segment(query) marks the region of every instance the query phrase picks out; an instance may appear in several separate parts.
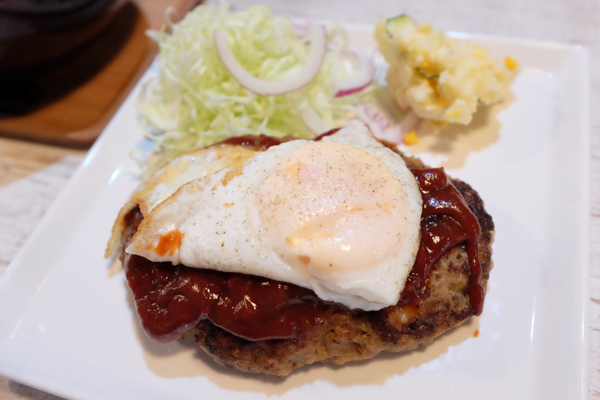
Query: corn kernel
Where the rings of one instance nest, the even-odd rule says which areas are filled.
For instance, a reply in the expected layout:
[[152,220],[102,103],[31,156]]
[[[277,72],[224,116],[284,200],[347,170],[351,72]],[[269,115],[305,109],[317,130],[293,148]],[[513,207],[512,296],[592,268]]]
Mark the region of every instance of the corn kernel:
[[454,112],[455,117],[459,117],[460,115],[460,110],[456,109]]
[[419,140],[415,131],[410,131],[404,135],[404,140],[405,144],[410,146],[415,144],[418,143]]
[[512,71],[513,70],[517,68],[519,64],[518,63],[517,61],[510,57],[506,56],[505,59],[505,64],[508,69]]

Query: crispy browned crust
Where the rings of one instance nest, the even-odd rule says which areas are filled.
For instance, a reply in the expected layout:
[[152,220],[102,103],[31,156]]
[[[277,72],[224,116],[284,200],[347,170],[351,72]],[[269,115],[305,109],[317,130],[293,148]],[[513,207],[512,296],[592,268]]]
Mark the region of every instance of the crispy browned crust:
[[[341,364],[351,361],[371,358],[383,351],[399,352],[412,350],[422,344],[428,344],[436,337],[462,323],[475,314],[471,306],[468,293],[470,270],[466,248],[463,244],[448,251],[432,268],[431,285],[427,296],[416,309],[391,306],[379,311],[355,313],[332,307],[327,316],[319,320],[311,329],[294,339],[250,341],[238,337],[205,320],[192,330],[200,347],[220,364],[242,371],[286,376],[298,367],[316,362],[330,362]],[[492,218],[485,212],[481,198],[469,185],[458,180],[452,180],[479,221],[482,233],[479,243],[479,257],[482,269],[482,286],[486,287],[492,265],[491,257],[494,228]],[[412,166],[423,167],[422,163],[416,159],[406,159]]]

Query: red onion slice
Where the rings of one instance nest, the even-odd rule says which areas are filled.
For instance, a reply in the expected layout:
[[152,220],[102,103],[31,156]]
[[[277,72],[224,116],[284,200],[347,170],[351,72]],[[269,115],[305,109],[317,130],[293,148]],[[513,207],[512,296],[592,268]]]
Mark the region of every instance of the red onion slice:
[[320,70],[322,64],[325,56],[327,44],[327,32],[324,26],[312,26],[309,35],[311,46],[309,54],[306,63],[298,73],[290,78],[278,81],[267,81],[256,77],[246,70],[238,61],[229,46],[228,39],[228,32],[220,30],[215,30],[213,34],[214,43],[216,47],[219,57],[226,68],[237,81],[246,89],[258,95],[279,95],[291,92],[299,89],[310,83]]
[[352,94],[358,92],[366,87],[372,82],[374,73],[374,67],[370,64],[355,74],[343,79],[338,80],[334,81],[332,87],[335,97],[340,97]]

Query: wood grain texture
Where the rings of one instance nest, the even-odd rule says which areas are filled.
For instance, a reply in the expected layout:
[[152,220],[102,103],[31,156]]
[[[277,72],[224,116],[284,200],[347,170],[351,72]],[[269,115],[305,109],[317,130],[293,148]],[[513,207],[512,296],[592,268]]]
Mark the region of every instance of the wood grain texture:
[[[266,0],[261,2],[271,4],[275,12],[301,17],[365,23],[374,23],[383,12],[391,16],[405,11],[420,20],[429,20],[442,29],[517,38],[582,44],[590,48],[591,60],[591,155],[591,234],[590,247],[591,251],[590,348],[590,399],[600,399],[600,114],[594,111],[600,108],[600,16],[600,0],[473,0],[423,0],[411,2],[401,2],[394,0],[349,1],[333,0],[326,2],[321,0],[285,1]],[[34,227],[35,223],[49,206],[81,159],[82,153],[40,145],[24,144],[16,141],[0,140],[0,237],[16,226],[14,243],[7,247],[3,243],[0,253],[0,274]],[[0,378],[0,400],[29,399],[54,399],[55,397]],[[14,193],[21,190],[27,195],[17,216],[1,205],[9,203]],[[232,5],[241,6],[258,2],[234,0]]]

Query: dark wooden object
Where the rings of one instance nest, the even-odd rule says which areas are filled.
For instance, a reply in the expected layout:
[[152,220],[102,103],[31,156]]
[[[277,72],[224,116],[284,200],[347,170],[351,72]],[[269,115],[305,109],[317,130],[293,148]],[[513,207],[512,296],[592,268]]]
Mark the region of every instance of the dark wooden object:
[[[177,0],[131,1],[114,0],[105,2],[104,15],[95,17],[102,20],[98,26],[86,28],[75,38],[69,41],[64,38],[78,35],[71,24],[69,35],[61,35],[58,27],[54,35],[63,38],[64,50],[40,54],[39,59],[25,56],[16,61],[16,65],[3,64],[0,53],[0,135],[77,148],[87,148],[93,143],[152,60],[158,48],[144,33],[146,29],[158,29],[163,23],[165,9],[170,6],[177,8],[181,16],[196,4],[195,0]],[[19,0],[15,3],[24,8],[32,3],[49,4],[60,4],[65,2],[49,2],[41,0]],[[97,0],[71,0],[83,8],[103,1]],[[54,12],[57,20],[66,15],[64,10],[55,9],[45,12]],[[41,48],[47,47],[51,39],[47,34],[44,40],[41,36]],[[8,0],[0,1],[0,20],[4,11],[2,7],[12,2]],[[29,40],[30,46],[35,46],[36,41]],[[14,9],[9,12],[23,12]]]

